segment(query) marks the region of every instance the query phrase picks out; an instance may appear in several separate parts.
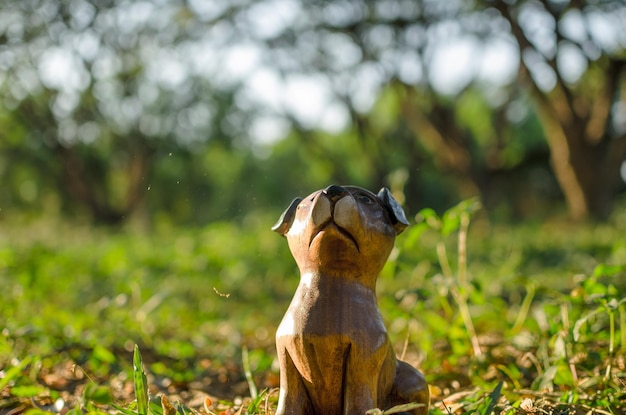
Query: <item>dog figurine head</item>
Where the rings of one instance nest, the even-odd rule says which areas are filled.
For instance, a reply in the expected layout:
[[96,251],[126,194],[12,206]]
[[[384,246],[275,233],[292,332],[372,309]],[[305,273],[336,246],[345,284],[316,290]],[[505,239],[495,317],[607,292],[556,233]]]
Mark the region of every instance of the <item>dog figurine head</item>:
[[326,188],[315,192],[303,199],[297,197],[281,216],[272,229],[286,237],[291,251],[302,274],[318,271],[326,276],[350,276],[361,279],[367,285],[371,285],[382,268],[392,248],[396,235],[400,233],[409,225],[403,210],[387,188],[383,188],[376,194],[356,186],[343,186],[331,185]]

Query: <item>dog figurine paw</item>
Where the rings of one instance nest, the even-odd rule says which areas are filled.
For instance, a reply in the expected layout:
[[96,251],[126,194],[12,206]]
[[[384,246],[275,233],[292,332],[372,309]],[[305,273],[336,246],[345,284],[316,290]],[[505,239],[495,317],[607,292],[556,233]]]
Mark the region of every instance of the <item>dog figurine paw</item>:
[[429,403],[428,386],[422,374],[410,365],[396,358],[378,307],[375,292],[376,280],[392,249],[396,236],[409,225],[401,207],[385,187],[377,194],[358,187],[332,185],[303,199],[295,199],[272,229],[286,237],[290,249],[300,271],[300,282],[292,301],[276,333],[277,352],[280,364],[280,393],[276,415],[363,415],[367,410],[375,408],[387,409],[397,405],[416,402],[423,405],[407,413],[418,415],[427,414]]

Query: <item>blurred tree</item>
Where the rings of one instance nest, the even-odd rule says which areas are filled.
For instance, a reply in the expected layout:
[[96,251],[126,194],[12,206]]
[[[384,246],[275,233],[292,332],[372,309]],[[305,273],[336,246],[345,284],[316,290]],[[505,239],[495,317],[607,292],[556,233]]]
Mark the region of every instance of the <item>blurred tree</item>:
[[[303,73],[320,74],[359,132],[367,157],[362,162],[381,174],[389,170],[384,153],[392,151],[406,152],[414,162],[420,159],[419,152],[426,150],[439,168],[455,175],[462,194],[483,192],[487,177],[495,171],[510,169],[534,156],[536,139],[511,132],[523,124],[529,99],[533,102],[551,151],[552,165],[573,217],[605,218],[610,213],[619,182],[619,170],[626,156],[624,79],[626,7],[623,1],[486,0],[477,2],[424,0],[415,1],[317,0],[303,2],[269,0],[249,5],[248,13],[258,13],[273,6],[278,24],[258,36],[268,45],[267,60],[288,77]],[[385,85],[395,85],[396,112],[420,143],[419,147],[396,137],[390,147],[372,126],[371,107]],[[528,145],[511,144],[512,138],[528,141]],[[511,147],[521,152],[511,157]]]
[[217,50],[205,38],[213,35],[213,43],[228,42],[228,33],[216,37],[214,24],[198,21],[181,2],[140,2],[117,0],[86,1],[12,0],[3,3],[0,13],[0,83],[3,93],[0,102],[0,135],[3,153],[1,174],[9,181],[15,181],[13,194],[18,193],[24,181],[13,174],[26,162],[31,166],[29,182],[36,187],[51,181],[59,187],[66,209],[76,213],[75,205],[85,207],[96,221],[111,224],[119,223],[131,216],[141,204],[150,186],[160,189],[160,198],[167,199],[175,195],[176,188],[163,189],[152,167],[173,154],[183,157],[187,151],[205,146],[209,142],[230,147],[245,139],[246,117],[235,110],[234,97],[235,84],[224,78],[213,83],[211,67],[219,67],[219,56],[207,56],[208,51]]
[[[417,208],[426,193],[445,199],[444,184],[455,182],[461,197],[479,193],[489,202],[495,184],[527,165],[542,163],[549,146],[554,171],[574,217],[605,217],[610,212],[626,150],[624,58],[626,7],[622,1],[482,0],[478,1],[400,0],[239,0],[235,2],[98,0],[5,0],[0,12],[0,176],[7,184],[0,189],[3,200],[32,205],[50,203],[58,192],[63,207],[73,212],[80,204],[100,222],[119,223],[143,206],[147,196],[154,212],[164,208],[186,219],[207,220],[240,212],[242,197],[273,202],[277,192],[324,180],[351,181],[367,186],[384,183],[405,191],[409,205]],[[267,199],[250,190],[241,192],[242,186],[267,192]],[[283,186],[268,182],[280,178]],[[286,143],[272,143],[287,136]]]
[[613,202],[620,179],[620,169],[626,162],[626,34],[626,4],[622,1],[529,1],[512,3],[498,0],[491,3],[508,23],[519,48],[519,79],[529,90],[535,103],[551,148],[552,164],[573,217],[579,219],[590,215],[599,219],[606,219],[613,208]]

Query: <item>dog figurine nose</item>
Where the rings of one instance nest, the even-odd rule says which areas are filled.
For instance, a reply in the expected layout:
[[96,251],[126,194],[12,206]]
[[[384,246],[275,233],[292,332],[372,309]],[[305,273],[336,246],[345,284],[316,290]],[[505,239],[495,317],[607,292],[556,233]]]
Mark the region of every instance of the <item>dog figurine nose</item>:
[[332,202],[336,201],[342,197],[347,193],[347,190],[340,186],[332,184],[322,191]]

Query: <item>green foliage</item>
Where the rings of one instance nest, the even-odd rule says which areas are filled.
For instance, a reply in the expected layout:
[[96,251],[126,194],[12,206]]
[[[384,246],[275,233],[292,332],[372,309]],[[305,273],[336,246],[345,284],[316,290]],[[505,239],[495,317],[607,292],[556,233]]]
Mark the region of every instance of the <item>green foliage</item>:
[[[467,234],[471,216],[481,208],[480,202],[474,198],[462,202],[448,210],[440,217],[431,209],[422,210],[417,216],[418,224],[414,232],[420,234],[425,226],[439,233],[442,239],[437,246],[437,251],[439,258],[439,263],[442,269],[445,283],[457,304],[461,315],[466,333],[470,336],[474,354],[478,357],[483,357],[478,341],[469,308],[468,301],[470,287],[467,275]],[[455,277],[450,266],[444,239],[457,230],[459,235],[458,244],[458,269]],[[459,329],[457,333],[463,333]]]
[[[537,393],[561,390],[572,405],[601,405],[594,389],[602,384],[600,395],[619,396],[622,373],[608,362],[615,362],[617,343],[623,344],[624,312],[624,259],[619,236],[623,225],[595,226],[592,232],[562,224],[560,233],[554,225],[542,231],[541,227],[508,228],[502,233],[482,221],[474,203],[466,201],[439,216],[433,210],[423,209],[417,216],[418,225],[408,229],[398,240],[399,249],[393,263],[387,265],[385,278],[395,278],[395,304],[415,319],[397,318],[391,328],[399,340],[406,336],[421,350],[431,350],[430,354],[423,357],[422,366],[426,373],[438,372],[441,380],[450,375],[458,383],[464,376],[453,369],[470,359],[472,371],[485,372],[492,370],[504,381],[503,394],[512,405],[523,403],[520,397],[512,399],[511,390],[531,389]],[[494,341],[511,350],[519,350],[520,356],[509,355],[506,359],[493,358],[491,347],[484,344],[484,332],[499,333]],[[477,347],[470,347],[471,327],[468,323],[474,324],[482,357],[476,353]],[[444,348],[443,362],[450,365],[449,374],[441,367],[442,361],[432,353],[439,348]],[[472,233],[461,218],[475,215],[477,219]],[[524,352],[535,359],[534,364],[523,363]],[[471,319],[457,318],[465,307]],[[450,247],[457,249],[457,255],[449,257]],[[581,249],[594,258],[580,256]],[[464,230],[468,231],[468,240],[461,237]],[[572,268],[576,260],[584,260]],[[554,256],[567,259],[555,261]],[[518,255],[526,259],[519,262]]]
[[[297,271],[283,239],[269,230],[275,216],[245,218],[241,223],[214,223],[203,228],[182,230],[163,223],[146,235],[129,229],[115,232],[56,223],[14,227],[4,224],[0,246],[0,283],[5,291],[0,311],[5,318],[0,336],[0,386],[13,400],[0,402],[6,405],[25,405],[35,413],[48,405],[62,405],[75,413],[117,410],[125,415],[191,413],[204,404],[206,413],[245,412],[263,414],[275,406],[277,382],[273,334],[297,284]],[[418,222],[398,237],[396,247],[378,282],[379,301],[392,340],[408,361],[419,365],[433,387],[433,414],[447,414],[443,403],[455,413],[515,413],[516,408],[551,404],[619,411],[624,372],[621,359],[626,343],[624,219],[618,216],[610,224],[585,227],[557,223],[507,227],[487,223],[476,201],[467,200],[439,215],[429,210],[420,210]],[[193,384],[212,399],[192,407],[180,393]],[[54,373],[82,386],[74,392],[55,383]],[[119,384],[132,381],[136,395],[120,393]]]

